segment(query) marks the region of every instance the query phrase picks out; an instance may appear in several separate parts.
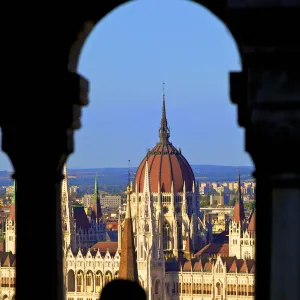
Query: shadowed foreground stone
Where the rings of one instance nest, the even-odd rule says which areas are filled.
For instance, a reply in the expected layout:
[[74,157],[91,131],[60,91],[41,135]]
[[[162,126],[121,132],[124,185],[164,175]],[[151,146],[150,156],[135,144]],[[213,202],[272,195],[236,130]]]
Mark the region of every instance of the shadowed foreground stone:
[[146,294],[144,290],[138,283],[134,281],[118,279],[119,280],[114,280],[109,283],[104,287],[100,297],[100,300],[115,300],[119,299],[126,300],[146,300]]

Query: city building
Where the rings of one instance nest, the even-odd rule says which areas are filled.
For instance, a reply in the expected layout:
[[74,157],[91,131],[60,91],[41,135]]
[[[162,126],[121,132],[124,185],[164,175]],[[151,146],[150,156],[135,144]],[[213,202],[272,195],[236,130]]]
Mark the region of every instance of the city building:
[[[169,140],[170,134],[166,116],[165,97],[163,96],[162,118],[159,133],[160,140],[142,161],[136,173],[134,184],[130,183],[127,188],[127,200],[125,217],[122,221],[120,213],[118,224],[118,242],[95,241],[95,234],[89,234],[89,230],[96,230],[101,223],[101,210],[96,176],[93,206],[88,208],[88,215],[81,206],[80,212],[73,211],[68,194],[67,169],[65,165],[64,172],[65,176],[62,186],[63,230],[65,256],[64,265],[65,285],[67,300],[98,300],[103,286],[115,278],[123,278],[138,281],[147,292],[149,300],[203,300],[214,299],[221,300],[254,299],[255,253],[255,211],[246,219],[241,195],[239,191],[239,200],[235,203],[233,218],[229,226],[229,244],[217,245],[211,243],[212,237],[211,225],[205,218],[201,219],[199,201],[199,186],[195,181],[193,172],[189,164],[182,154],[181,150],[177,150]],[[15,281],[15,259],[12,252],[1,252],[0,276],[2,285],[0,289],[2,299],[14,299],[13,285]],[[84,221],[88,230],[80,232]],[[241,188],[239,179],[238,190]]]
[[121,199],[122,199],[121,195],[109,195],[108,193],[104,193],[104,192],[99,194],[100,196],[100,198],[101,206],[104,207],[116,208],[120,206],[121,204]]
[[79,187],[77,186],[70,186],[69,190],[70,194],[74,194],[79,192]]
[[75,251],[80,248],[88,248],[100,241],[106,241],[106,224],[102,217],[102,214],[100,200],[98,192],[98,179],[96,175],[93,200],[87,210],[87,214],[83,206],[72,207],[70,197],[68,191],[68,183],[67,168],[65,164],[64,169],[64,178],[62,184],[62,204],[63,234],[65,249],[71,248]]

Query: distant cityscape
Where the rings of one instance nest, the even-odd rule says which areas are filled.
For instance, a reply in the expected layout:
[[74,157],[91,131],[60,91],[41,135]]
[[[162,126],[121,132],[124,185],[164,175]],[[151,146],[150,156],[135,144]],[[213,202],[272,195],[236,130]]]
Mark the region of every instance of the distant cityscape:
[[[256,232],[255,221],[256,217],[255,200],[256,184],[252,176],[253,168],[204,165],[190,166],[180,149],[175,148],[169,140],[170,134],[166,116],[165,99],[163,94],[162,118],[159,133],[159,140],[152,150],[148,151],[138,168],[119,168],[68,170],[65,163],[63,170],[64,179],[61,184],[61,201],[64,263],[63,265],[66,300],[99,300],[102,289],[110,281],[120,278],[138,282],[148,295],[148,300],[206,300],[210,299],[221,300],[253,300],[255,293],[255,243]],[[1,176],[0,200],[0,299],[15,300],[16,268],[16,225],[15,208],[17,183],[12,181],[8,172],[2,171]]]

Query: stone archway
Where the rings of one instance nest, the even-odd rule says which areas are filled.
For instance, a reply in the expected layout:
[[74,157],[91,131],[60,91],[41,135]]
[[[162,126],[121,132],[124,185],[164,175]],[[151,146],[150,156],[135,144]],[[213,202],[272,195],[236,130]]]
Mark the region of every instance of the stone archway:
[[[88,37],[95,27],[101,20],[105,16],[110,13],[115,9],[120,7],[125,4],[128,4],[134,1],[126,0],[122,0],[117,3],[113,3],[105,7],[105,9],[99,10],[95,9],[93,14],[87,14],[80,25],[76,34],[72,38],[72,40],[70,40],[68,60],[68,70],[73,73],[77,73],[78,69],[79,58],[83,47]],[[236,43],[239,50],[238,35],[238,31],[234,30],[228,23],[226,11],[226,3],[221,1],[218,3],[214,1],[204,0],[194,0],[190,1],[199,5],[205,8],[209,11],[215,16],[227,27]],[[93,7],[90,7],[91,11],[93,11]]]

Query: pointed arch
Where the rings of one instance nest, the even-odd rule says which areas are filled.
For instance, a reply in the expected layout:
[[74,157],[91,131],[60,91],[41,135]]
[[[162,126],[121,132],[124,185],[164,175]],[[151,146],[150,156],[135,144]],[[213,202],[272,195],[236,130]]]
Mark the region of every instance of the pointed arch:
[[97,271],[96,273],[95,280],[96,278],[95,283],[95,287],[96,293],[100,293],[102,291],[103,285],[103,276],[101,272],[102,271]]
[[76,278],[76,291],[79,292],[84,292],[84,274],[82,270],[78,270],[80,271],[77,271]]
[[94,292],[94,276],[92,271],[90,270],[88,270],[86,274],[86,292]]
[[119,271],[116,271],[114,275],[114,279],[118,279],[119,275]]
[[113,277],[111,271],[107,270],[105,273],[105,285],[109,283],[111,280],[112,282]]
[[163,249],[166,250],[170,249],[171,232],[171,228],[169,223],[166,221],[165,220],[163,227]]
[[182,250],[183,247],[182,242],[182,227],[179,221],[176,221],[177,241],[177,246],[178,250]]
[[67,274],[67,281],[66,279],[67,285],[67,291],[70,292],[75,292],[75,272],[71,269],[70,269]]
[[161,293],[161,284],[160,279],[156,279],[154,286],[154,291],[155,295],[160,295]]

